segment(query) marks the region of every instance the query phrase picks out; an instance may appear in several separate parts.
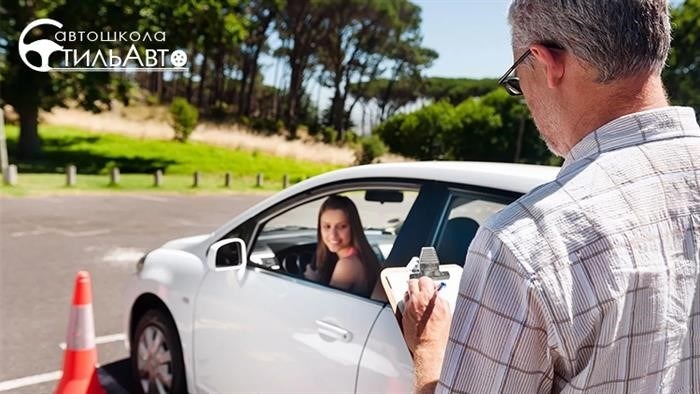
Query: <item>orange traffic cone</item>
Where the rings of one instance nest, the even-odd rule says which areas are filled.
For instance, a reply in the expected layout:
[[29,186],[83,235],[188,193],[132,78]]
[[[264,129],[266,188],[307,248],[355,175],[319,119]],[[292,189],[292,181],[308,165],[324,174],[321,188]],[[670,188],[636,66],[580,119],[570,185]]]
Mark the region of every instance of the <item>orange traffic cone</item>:
[[64,353],[63,374],[56,390],[56,394],[65,394],[105,393],[99,382],[96,369],[97,353],[95,339],[90,278],[89,273],[85,271],[79,271],[76,276],[74,294],[71,309],[66,344]]

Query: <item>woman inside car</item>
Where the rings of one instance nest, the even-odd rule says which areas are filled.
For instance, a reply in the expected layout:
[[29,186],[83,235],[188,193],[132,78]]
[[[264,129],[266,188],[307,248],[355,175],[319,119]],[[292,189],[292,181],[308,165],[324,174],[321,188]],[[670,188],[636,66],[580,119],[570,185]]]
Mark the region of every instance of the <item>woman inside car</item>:
[[379,263],[364,233],[357,209],[352,200],[344,196],[332,195],[323,202],[319,211],[317,230],[316,270],[307,265],[305,277],[335,287],[347,290],[359,295],[370,297],[379,276]]

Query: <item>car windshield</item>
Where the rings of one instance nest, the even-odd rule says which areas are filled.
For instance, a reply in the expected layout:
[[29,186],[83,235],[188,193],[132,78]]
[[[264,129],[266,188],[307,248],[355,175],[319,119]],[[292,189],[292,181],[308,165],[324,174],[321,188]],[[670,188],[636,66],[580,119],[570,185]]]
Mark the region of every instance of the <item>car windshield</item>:
[[316,230],[315,228],[311,227],[295,225],[282,225],[284,226],[266,227],[264,230],[265,233],[271,232],[286,231],[312,230]]

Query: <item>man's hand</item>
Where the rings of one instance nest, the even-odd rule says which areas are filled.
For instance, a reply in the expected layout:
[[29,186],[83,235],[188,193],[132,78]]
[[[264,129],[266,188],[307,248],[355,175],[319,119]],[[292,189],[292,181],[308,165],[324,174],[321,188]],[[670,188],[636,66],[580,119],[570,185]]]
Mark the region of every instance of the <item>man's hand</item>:
[[415,378],[416,392],[434,392],[435,386],[439,378],[442,362],[448,339],[451,320],[451,313],[447,301],[438,296],[436,284],[432,279],[425,277],[409,280],[408,285],[408,291],[404,298],[404,310],[402,319],[403,333],[409,349],[414,356],[415,368]]
[[451,315],[447,301],[438,296],[436,283],[428,277],[422,277],[418,279],[411,279],[408,283],[408,290],[404,298],[404,310],[402,319],[403,333],[410,351],[415,354],[417,347],[441,345],[442,349],[446,347],[451,320]]

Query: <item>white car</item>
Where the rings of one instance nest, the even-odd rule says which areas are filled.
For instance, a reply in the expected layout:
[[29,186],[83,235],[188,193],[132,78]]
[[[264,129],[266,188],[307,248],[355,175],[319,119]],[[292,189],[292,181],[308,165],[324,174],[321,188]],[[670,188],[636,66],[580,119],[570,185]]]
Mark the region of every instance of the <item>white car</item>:
[[540,184],[553,180],[559,169],[554,167],[493,163],[445,162],[423,162],[361,166],[330,172],[295,185],[259,203],[211,233],[172,241],[146,254],[137,264],[137,273],[126,283],[125,324],[137,389],[146,392],[177,392],[210,393],[256,392],[274,393],[411,392],[413,363],[392,310],[376,287],[372,297],[364,297],[305,279],[302,274],[312,261],[316,245],[316,222],[320,203],[330,194],[348,195],[357,205],[366,234],[383,267],[403,266],[425,246],[436,247],[441,263],[463,264],[470,240],[487,217]]

